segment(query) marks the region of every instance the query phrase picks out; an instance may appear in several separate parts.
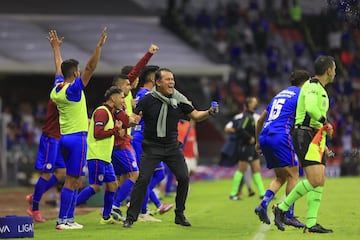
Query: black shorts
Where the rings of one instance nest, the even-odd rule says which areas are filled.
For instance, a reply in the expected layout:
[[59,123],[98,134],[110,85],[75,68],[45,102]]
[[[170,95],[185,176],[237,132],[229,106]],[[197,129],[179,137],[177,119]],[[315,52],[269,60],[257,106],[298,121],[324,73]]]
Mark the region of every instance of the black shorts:
[[312,140],[316,133],[315,131],[296,128],[295,128],[292,133],[292,137],[295,151],[299,160],[301,167],[305,167],[307,166],[321,164],[326,165],[326,158],[325,154],[323,154],[321,162],[314,161],[308,160],[305,159],[305,156],[308,150],[308,148]]
[[239,161],[241,161],[250,162],[254,160],[259,159],[259,157],[255,149],[255,145],[240,145],[238,151],[238,157]]

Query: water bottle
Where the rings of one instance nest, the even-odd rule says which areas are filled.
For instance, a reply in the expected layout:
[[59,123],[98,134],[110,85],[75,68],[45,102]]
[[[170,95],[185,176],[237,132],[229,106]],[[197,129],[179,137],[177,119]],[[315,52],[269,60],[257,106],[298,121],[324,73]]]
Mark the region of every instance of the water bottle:
[[217,113],[216,108],[218,106],[218,102],[216,101],[212,101],[211,104],[211,108],[213,109],[214,113]]

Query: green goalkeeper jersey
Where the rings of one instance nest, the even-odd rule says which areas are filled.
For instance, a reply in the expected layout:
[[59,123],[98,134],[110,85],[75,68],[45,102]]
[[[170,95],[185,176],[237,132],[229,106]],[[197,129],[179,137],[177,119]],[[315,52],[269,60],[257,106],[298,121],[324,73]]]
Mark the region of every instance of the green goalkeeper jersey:
[[322,85],[317,78],[312,78],[304,83],[301,89],[298,100],[297,104],[296,113],[295,125],[299,125],[308,126],[316,129],[320,129],[323,125],[326,119],[326,114],[328,110],[329,106],[329,100],[326,89]]

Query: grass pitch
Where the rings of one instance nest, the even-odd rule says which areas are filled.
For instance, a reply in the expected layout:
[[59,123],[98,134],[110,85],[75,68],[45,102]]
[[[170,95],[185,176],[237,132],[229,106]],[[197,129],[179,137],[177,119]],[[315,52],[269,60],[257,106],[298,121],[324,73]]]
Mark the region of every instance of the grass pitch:
[[[273,223],[273,217],[269,206],[269,215],[272,222],[271,225],[262,224],[254,213],[254,209],[260,201],[258,195],[250,198],[246,196],[240,201],[230,201],[228,197],[231,186],[231,180],[221,180],[192,183],[187,203],[185,214],[193,226],[189,227],[184,227],[174,224],[174,213],[170,212],[156,217],[162,219],[162,223],[146,222],[136,222],[131,229],[125,229],[120,225],[99,225],[100,216],[98,210],[86,215],[76,217],[76,221],[85,226],[83,230],[67,230],[59,231],[55,230],[55,219],[45,223],[35,225],[35,239],[47,240],[52,239],[76,240],[81,239],[111,240],[115,239],[130,240],[201,240],[231,240],[235,239],[242,240],[301,240],[306,239],[347,240],[360,239],[360,195],[359,191],[360,177],[347,178],[331,178],[327,179],[318,216],[318,222],[324,226],[333,229],[335,233],[327,234],[304,234],[301,229],[297,229],[288,226],[284,232],[277,230]],[[306,215],[306,197],[302,197],[295,205],[295,213],[301,221],[305,221]],[[283,198],[284,189],[280,189],[271,205]],[[268,186],[271,179],[265,179],[265,186]],[[165,202],[174,202],[174,199],[166,198]]]

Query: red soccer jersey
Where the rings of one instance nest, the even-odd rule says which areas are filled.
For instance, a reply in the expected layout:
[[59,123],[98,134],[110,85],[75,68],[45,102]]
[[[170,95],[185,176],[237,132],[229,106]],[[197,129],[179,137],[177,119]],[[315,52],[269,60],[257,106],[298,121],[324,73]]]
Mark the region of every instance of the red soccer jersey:
[[191,128],[187,136],[187,140],[183,149],[184,157],[187,158],[196,158],[197,156],[197,148],[196,133],[195,128],[191,127]]
[[131,142],[131,138],[128,134],[126,129],[130,127],[129,121],[129,117],[126,113],[125,110],[121,110],[116,112],[115,113],[115,118],[116,120],[120,120],[122,123],[122,128],[125,129],[125,135],[121,137],[117,135],[115,135],[115,140],[114,147],[118,147],[122,149],[124,149],[131,146],[130,140]]
[[50,137],[57,138],[55,139],[60,139],[60,132],[59,117],[59,113],[56,104],[51,100],[49,100],[48,103],[45,121],[45,123],[42,129],[43,133],[47,134]]
[[[184,144],[183,149],[184,157],[191,158],[192,158],[196,157],[197,153],[197,152],[196,131],[194,127],[190,126],[190,122],[188,121],[179,121],[178,126],[178,140],[182,143]],[[187,141],[184,143],[185,139]]]
[[[107,138],[113,135],[115,136],[119,134],[117,134],[118,129],[117,127],[107,130],[104,129],[109,120],[108,112],[104,109],[100,109],[102,108],[98,109],[93,113],[94,129],[94,137],[97,139],[102,139]],[[106,106],[111,113],[113,109],[110,106],[106,104],[104,104],[105,108]]]
[[153,55],[152,53],[147,52],[139,61],[132,69],[128,75],[128,78],[130,82],[130,84],[134,84],[133,83],[139,75],[141,70],[148,62]]

